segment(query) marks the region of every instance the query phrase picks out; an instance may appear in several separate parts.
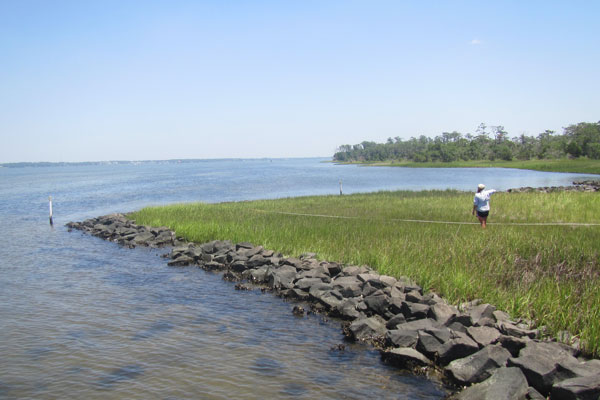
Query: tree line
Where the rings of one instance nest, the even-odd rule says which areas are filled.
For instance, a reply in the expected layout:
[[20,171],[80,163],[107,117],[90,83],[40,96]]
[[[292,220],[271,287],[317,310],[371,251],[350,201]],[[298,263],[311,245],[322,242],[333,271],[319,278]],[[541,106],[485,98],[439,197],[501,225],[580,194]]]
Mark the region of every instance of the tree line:
[[432,139],[423,135],[404,140],[398,137],[388,138],[386,143],[378,143],[367,141],[353,145],[341,145],[334,155],[334,160],[342,162],[363,161],[370,162],[400,160],[419,162],[444,162],[478,160],[513,160],[548,159],[570,157],[587,157],[593,159],[600,159],[600,122],[594,123],[582,122],[565,127],[562,135],[548,129],[536,136],[520,135],[511,139],[503,126],[487,126],[482,122],[474,133],[444,132]]

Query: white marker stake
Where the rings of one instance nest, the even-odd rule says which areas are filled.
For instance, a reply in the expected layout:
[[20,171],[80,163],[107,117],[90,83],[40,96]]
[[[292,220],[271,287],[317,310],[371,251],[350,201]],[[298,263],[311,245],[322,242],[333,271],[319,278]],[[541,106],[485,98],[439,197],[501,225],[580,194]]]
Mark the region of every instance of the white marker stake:
[[342,181],[341,178],[339,182],[340,188],[340,195],[343,195],[342,185]]
[[52,202],[52,198],[53,197],[49,196],[49,221],[51,226],[53,226],[53,215]]

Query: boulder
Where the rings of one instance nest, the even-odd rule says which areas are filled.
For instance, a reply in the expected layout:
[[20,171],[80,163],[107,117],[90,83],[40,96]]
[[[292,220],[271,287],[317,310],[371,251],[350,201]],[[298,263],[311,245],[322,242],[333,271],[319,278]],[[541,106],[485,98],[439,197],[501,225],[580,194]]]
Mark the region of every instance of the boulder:
[[396,329],[397,326],[406,323],[406,320],[403,314],[400,313],[395,315],[387,321],[386,326],[387,329]]
[[337,289],[341,292],[344,297],[348,298],[360,296],[362,292],[362,287],[363,283],[355,276],[342,276],[335,279],[331,282],[333,288]]
[[469,387],[459,393],[456,397],[457,400],[525,400],[528,392],[528,387],[527,380],[519,368],[499,368],[486,380]]
[[480,348],[496,342],[501,335],[499,331],[493,327],[485,326],[474,326],[467,328],[467,333],[480,347]]
[[551,392],[551,398],[554,400],[596,400],[600,399],[600,372],[599,374],[577,377],[564,380],[553,385]]
[[385,321],[381,317],[377,316],[373,316],[373,317],[358,319],[351,323],[348,329],[351,334],[351,339],[358,340],[369,340],[386,334],[387,330],[385,327]]
[[454,317],[458,314],[458,310],[453,306],[448,305],[443,303],[437,303],[430,307],[429,311],[427,316],[437,321],[442,324],[446,324],[450,319]]
[[506,365],[507,360],[511,357],[510,353],[499,345],[490,345],[467,357],[452,361],[445,369],[449,377],[460,384],[471,384],[481,382],[490,377],[494,370]]
[[432,364],[426,357],[413,348],[396,348],[394,349],[385,351],[381,353],[383,361],[391,364],[397,367],[407,369],[413,369],[419,367],[428,366]]
[[289,289],[293,288],[293,283],[292,283],[295,278],[297,271],[293,266],[288,265],[284,265],[277,268],[272,268],[268,269],[267,276],[268,284],[270,288],[277,289]]
[[518,358],[509,358],[507,365],[518,367],[522,370],[529,384],[545,396],[549,394],[554,384],[563,380],[576,377],[576,373],[569,369],[559,366],[559,362],[566,365],[576,365],[580,363],[565,346],[558,343],[530,341],[520,352]]
[[295,283],[295,287],[306,291],[310,291],[309,290],[311,286],[323,283],[322,279],[316,278],[304,278],[297,280]]
[[371,311],[376,314],[383,316],[385,315],[390,304],[389,297],[382,292],[383,291],[379,291],[374,294],[370,296],[364,298],[364,301],[367,306],[369,311]]
[[388,346],[401,347],[410,347],[414,348],[417,344],[419,336],[419,331],[414,329],[410,329],[402,330],[394,329],[387,332],[385,337],[385,341]]
[[429,305],[404,301],[402,304],[400,311],[405,317],[407,319],[422,319],[427,317],[430,307]]
[[440,346],[438,353],[438,359],[441,365],[446,365],[452,361],[457,359],[466,357],[478,351],[479,347],[475,341],[463,334],[462,336],[452,339]]
[[418,331],[418,339],[416,349],[421,353],[430,359],[433,360],[442,344],[435,336],[429,334],[424,331]]

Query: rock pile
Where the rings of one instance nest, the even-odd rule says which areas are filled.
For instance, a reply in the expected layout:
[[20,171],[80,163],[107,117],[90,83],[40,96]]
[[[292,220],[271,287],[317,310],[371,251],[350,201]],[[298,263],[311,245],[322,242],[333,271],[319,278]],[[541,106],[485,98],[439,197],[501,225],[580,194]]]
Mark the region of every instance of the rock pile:
[[[198,266],[206,270],[223,272],[223,278],[232,281],[245,281],[275,292],[283,297],[309,303],[312,312],[321,312],[344,320],[342,326],[347,339],[370,342],[380,349],[383,360],[401,368],[442,373],[447,382],[462,390],[454,395],[457,399],[542,399],[548,396],[552,399],[597,399],[600,395],[600,360],[584,360],[576,348],[557,342],[540,340],[540,331],[524,321],[514,320],[491,305],[474,301],[458,307],[448,304],[434,293],[424,293],[421,287],[409,279],[381,275],[366,266],[344,266],[337,263],[317,260],[315,254],[305,254],[299,258],[291,258],[249,243],[233,243],[229,241],[214,241],[202,244],[187,243],[180,240],[169,229],[138,226],[123,215],[116,214],[66,225],[127,246],[172,246],[168,264],[175,267]],[[304,315],[303,307],[296,306],[293,312],[297,315]]]
[[546,193],[562,191],[569,191],[592,192],[596,192],[600,191],[600,181],[594,180],[580,180],[574,181],[572,186],[563,186],[541,187],[537,188],[529,187],[525,187],[510,189],[506,191],[516,193],[523,192],[542,192]]

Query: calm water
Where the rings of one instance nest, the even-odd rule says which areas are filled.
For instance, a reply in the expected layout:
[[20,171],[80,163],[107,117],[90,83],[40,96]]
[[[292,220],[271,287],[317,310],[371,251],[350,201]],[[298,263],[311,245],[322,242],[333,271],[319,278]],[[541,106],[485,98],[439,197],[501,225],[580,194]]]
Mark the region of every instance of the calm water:
[[[491,169],[427,169],[369,168],[321,163],[319,159],[268,160],[224,160],[177,164],[172,163],[36,168],[0,169],[0,223],[3,229],[0,264],[0,398],[162,398],[251,399],[266,398],[431,399],[444,397],[444,390],[434,382],[399,372],[380,363],[378,353],[357,344],[340,353],[329,349],[343,340],[338,322],[326,322],[319,317],[297,318],[291,314],[292,305],[268,293],[234,291],[232,283],[196,268],[168,268],[159,250],[128,249],[65,229],[64,223],[114,212],[127,212],[149,205],[194,201],[212,202],[339,193],[339,179],[343,180],[344,193],[397,189],[452,188],[471,190],[481,181],[497,189],[525,186],[563,185],[586,175]],[[48,227],[48,194],[54,197],[55,229]]]

